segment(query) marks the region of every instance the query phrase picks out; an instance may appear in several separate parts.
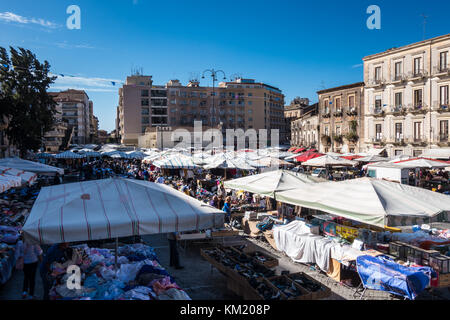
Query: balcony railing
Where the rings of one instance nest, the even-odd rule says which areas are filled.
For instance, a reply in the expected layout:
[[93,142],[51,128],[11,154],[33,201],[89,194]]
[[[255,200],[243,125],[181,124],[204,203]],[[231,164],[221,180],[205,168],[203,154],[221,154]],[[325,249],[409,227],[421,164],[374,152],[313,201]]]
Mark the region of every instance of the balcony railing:
[[411,71],[413,72],[408,73],[407,78],[410,79],[420,79],[428,76],[428,71],[427,71],[423,69],[418,69],[420,70]]
[[396,105],[398,106],[394,106],[390,108],[390,111],[393,113],[401,113],[405,111],[406,111],[406,107],[405,109],[402,105]]
[[369,81],[369,86],[375,87],[384,85],[387,82],[383,79],[372,79],[370,80]]
[[448,64],[444,65],[438,65],[433,68],[433,74],[439,76],[446,75],[450,74],[450,65]]
[[394,75],[391,80],[391,83],[399,83],[405,81],[407,78],[408,77],[403,74],[397,74],[399,75]]

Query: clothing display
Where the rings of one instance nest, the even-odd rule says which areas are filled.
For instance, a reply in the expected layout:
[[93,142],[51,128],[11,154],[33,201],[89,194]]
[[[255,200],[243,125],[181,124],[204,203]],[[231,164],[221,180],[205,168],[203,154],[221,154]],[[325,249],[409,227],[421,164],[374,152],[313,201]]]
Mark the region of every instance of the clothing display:
[[[49,295],[52,300],[161,300],[190,300],[189,296],[176,284],[174,280],[160,264],[152,247],[139,243],[118,247],[117,272],[115,268],[115,256],[111,249],[90,248],[86,244],[72,247],[73,251],[72,259],[62,265],[56,262],[51,265],[52,285]],[[69,265],[76,265],[80,267],[81,273],[81,289],[68,289],[67,282],[69,275],[66,271]]]

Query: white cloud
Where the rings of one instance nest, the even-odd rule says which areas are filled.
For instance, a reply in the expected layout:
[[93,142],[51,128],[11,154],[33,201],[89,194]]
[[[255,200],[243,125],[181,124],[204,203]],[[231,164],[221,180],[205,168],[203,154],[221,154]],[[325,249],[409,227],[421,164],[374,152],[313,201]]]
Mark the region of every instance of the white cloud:
[[35,24],[48,28],[55,28],[59,27],[59,25],[50,21],[45,20],[40,18],[29,18],[18,15],[11,12],[0,12],[0,21],[9,22],[11,22],[23,24]]
[[[102,78],[93,78],[77,76],[70,76],[66,75],[64,76],[57,74],[49,74],[52,76],[57,76],[57,78],[53,84],[50,89],[60,90],[75,89],[88,91],[93,92],[113,92],[118,93],[118,90],[121,86],[122,82],[121,80]],[[113,81],[115,84],[114,86]]]
[[357,65],[353,65],[352,68],[359,68],[363,66],[363,64],[355,64]]

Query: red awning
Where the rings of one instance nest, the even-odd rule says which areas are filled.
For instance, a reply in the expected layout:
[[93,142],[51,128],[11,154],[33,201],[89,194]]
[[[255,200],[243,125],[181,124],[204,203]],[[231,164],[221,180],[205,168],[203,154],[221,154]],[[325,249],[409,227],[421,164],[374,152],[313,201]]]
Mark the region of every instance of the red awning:
[[316,158],[324,155],[324,154],[312,152],[305,152],[305,153],[295,158],[295,161],[298,162],[304,162],[314,158]]
[[292,147],[288,149],[288,152],[292,152],[297,149],[296,147]]
[[300,148],[296,149],[293,153],[298,153],[302,152],[306,150],[305,148]]

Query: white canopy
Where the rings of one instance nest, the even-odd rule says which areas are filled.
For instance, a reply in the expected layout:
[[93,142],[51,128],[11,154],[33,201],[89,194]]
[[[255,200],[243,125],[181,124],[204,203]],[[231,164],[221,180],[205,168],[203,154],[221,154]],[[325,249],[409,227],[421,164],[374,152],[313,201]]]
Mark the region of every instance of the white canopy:
[[54,174],[58,173],[60,174],[64,174],[64,170],[60,168],[55,167],[39,163],[18,158],[6,158],[4,159],[0,159],[0,166],[10,168],[12,168],[25,171],[32,172],[39,174]]
[[242,190],[274,198],[278,192],[294,189],[306,185],[312,184],[321,180],[304,174],[301,174],[286,170],[278,170],[276,171],[271,171],[260,174],[247,176],[245,177],[227,181],[224,182],[224,187],[228,189]]
[[203,167],[206,169],[220,168],[225,169],[234,169],[251,170],[256,169],[248,163],[248,162],[243,159],[237,158],[232,158],[228,155],[224,154],[222,154],[215,156],[211,157],[210,162],[206,165]]
[[434,192],[424,189],[386,181],[368,178],[363,178],[338,182],[326,182],[288,191],[278,193],[276,200],[300,206],[315,209],[371,225],[382,227],[386,226],[388,216],[407,217],[430,218],[443,212],[450,211],[450,196]]
[[0,174],[8,175],[16,177],[18,177],[21,179],[22,183],[26,183],[30,185],[34,183],[35,182],[37,178],[37,174],[21,170],[16,170],[18,169],[4,167],[0,166]]
[[90,181],[45,187],[41,191],[23,228],[25,236],[29,240],[43,244],[109,239],[119,237],[199,230],[223,226],[223,212],[214,208],[165,185],[137,180],[112,178],[102,180]]
[[320,157],[314,158],[302,163],[303,166],[324,167],[327,166],[353,166],[357,164],[356,162],[338,157],[327,155],[325,155]]
[[0,192],[4,192],[11,188],[18,187],[20,187],[22,184],[20,177],[17,177],[9,175],[4,174],[0,174]]
[[401,167],[408,168],[444,168],[450,166],[450,164],[446,162],[420,158],[415,158],[417,159],[412,159],[396,162],[394,163]]
[[371,155],[361,158],[355,159],[355,161],[360,162],[378,162],[387,161],[390,159],[383,157],[381,157],[377,155]]
[[180,156],[170,156],[169,157],[154,161],[153,165],[162,169],[194,169],[198,167],[194,162],[191,157],[185,156]]

